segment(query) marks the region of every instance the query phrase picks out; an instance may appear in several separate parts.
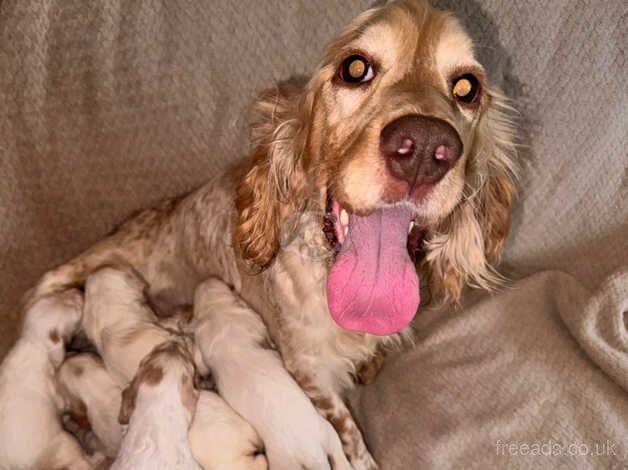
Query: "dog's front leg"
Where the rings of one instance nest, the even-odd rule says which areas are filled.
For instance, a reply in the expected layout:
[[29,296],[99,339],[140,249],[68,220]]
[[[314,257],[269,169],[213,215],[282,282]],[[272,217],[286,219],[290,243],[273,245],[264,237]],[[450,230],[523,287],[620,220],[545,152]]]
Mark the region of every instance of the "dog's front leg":
[[320,375],[304,372],[304,370],[325,370],[323,364],[318,367],[312,363],[313,358],[308,356],[307,361],[309,365],[307,369],[298,366],[298,361],[285,361],[286,366],[309,397],[318,411],[326,420],[330,422],[339,435],[346,455],[354,470],[377,470],[378,466],[369,451],[364,441],[362,434],[343,399],[332,387],[322,385],[327,381]]

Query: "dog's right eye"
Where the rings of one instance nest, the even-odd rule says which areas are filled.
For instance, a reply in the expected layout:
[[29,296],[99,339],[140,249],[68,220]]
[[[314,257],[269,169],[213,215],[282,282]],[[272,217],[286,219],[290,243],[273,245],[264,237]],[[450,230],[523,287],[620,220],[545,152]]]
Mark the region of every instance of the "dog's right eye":
[[374,78],[374,71],[373,67],[366,58],[357,54],[355,54],[348,57],[343,61],[340,72],[340,78],[344,81],[349,83],[360,84],[366,83],[370,81]]

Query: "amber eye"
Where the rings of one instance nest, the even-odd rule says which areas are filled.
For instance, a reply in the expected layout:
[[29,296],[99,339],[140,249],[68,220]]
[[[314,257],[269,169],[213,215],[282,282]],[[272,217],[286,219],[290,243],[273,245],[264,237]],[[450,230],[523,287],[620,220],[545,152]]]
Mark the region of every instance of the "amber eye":
[[455,99],[463,103],[468,104],[474,103],[479,95],[480,87],[480,83],[476,76],[472,74],[465,74],[453,80],[452,93]]
[[367,59],[360,55],[354,54],[345,59],[342,64],[340,72],[340,76],[343,81],[350,83],[365,83],[371,81],[374,76],[374,71],[372,66]]

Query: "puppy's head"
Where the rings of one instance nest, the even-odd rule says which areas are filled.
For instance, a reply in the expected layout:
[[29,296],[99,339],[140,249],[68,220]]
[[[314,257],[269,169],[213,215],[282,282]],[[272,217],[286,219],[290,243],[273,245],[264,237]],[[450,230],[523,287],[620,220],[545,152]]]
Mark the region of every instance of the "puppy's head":
[[117,388],[107,372],[99,356],[91,353],[79,353],[71,356],[63,361],[56,374],[58,391],[64,402],[64,410],[80,427],[89,428],[87,405],[83,398],[95,396],[100,393]]
[[25,313],[23,328],[23,336],[46,346],[51,361],[55,366],[59,366],[63,360],[65,353],[65,346],[76,332],[79,326],[83,311],[83,295],[78,289],[70,289],[65,291],[49,295],[39,299],[33,304],[29,306]]
[[[163,343],[152,350],[141,362],[134,378],[127,388],[122,393],[122,401],[119,416],[119,424],[128,424],[137,402],[139,396],[143,394],[147,400],[151,400],[155,403],[161,402],[165,403],[169,400],[178,399],[185,411],[188,423],[192,420],[198,397],[198,393],[194,387],[195,368],[191,354],[183,341],[173,340]],[[176,397],[171,396],[167,391],[174,391]]]
[[[327,240],[337,255],[330,271],[327,290],[330,309],[338,322],[347,328],[381,334],[397,331],[411,319],[418,305],[418,271],[431,301],[458,299],[465,282],[488,288],[496,278],[491,266],[500,254],[509,226],[509,209],[512,199],[515,150],[512,127],[504,112],[509,110],[500,94],[490,87],[483,67],[475,59],[472,42],[452,15],[435,10],[421,0],[402,0],[361,14],[327,49],[321,66],[304,87],[288,86],[274,90],[259,102],[263,117],[251,167],[239,184],[236,204],[239,213],[233,240],[240,256],[263,268],[270,264],[278,250],[280,228],[288,216],[302,210],[318,210]],[[373,308],[381,310],[364,319],[357,312]]]

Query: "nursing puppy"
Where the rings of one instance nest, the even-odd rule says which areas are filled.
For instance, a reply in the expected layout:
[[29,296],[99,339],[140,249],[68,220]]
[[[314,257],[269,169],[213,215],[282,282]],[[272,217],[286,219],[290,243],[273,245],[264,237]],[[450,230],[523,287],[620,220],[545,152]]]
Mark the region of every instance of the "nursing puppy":
[[[315,469],[350,469],[338,436],[331,425],[319,415],[310,401],[284,367],[278,353],[271,348],[267,331],[259,315],[247,306],[222,282],[216,279],[210,279],[199,286],[195,296],[193,325],[197,344],[204,362],[212,371],[220,394],[237,412],[246,417],[259,433],[265,443],[269,466],[272,470]],[[290,418],[290,432],[282,427],[286,425],[286,415]],[[318,447],[320,442],[325,443],[323,448]]]
[[131,269],[127,267],[104,267],[91,274],[85,284],[85,303],[82,327],[86,335],[94,344],[103,360],[106,369],[115,383],[120,387],[125,387],[134,377],[143,358],[157,346],[172,339],[177,334],[160,326],[157,318],[147,303],[145,298],[146,282]]
[[57,373],[60,392],[68,404],[68,411],[71,416],[87,420],[91,429],[99,441],[97,445],[104,455],[110,458],[116,458],[122,439],[122,429],[118,421],[122,389],[111,377],[98,356],[88,353],[82,353],[70,357],[64,361]]
[[83,302],[81,293],[77,290],[70,290],[38,300],[26,312],[20,337],[0,367],[0,470],[45,470],[66,468],[73,470],[87,470],[100,461],[100,456],[87,457],[76,440],[61,427],[60,414],[67,404],[58,392],[55,377],[55,370],[64,359],[66,345],[77,329],[81,318]]
[[202,470],[192,455],[187,435],[195,411],[198,394],[194,387],[194,379],[195,371],[192,357],[184,344],[176,340],[166,342],[158,346],[143,359],[131,384],[124,391],[119,418],[120,424],[129,424],[118,455],[110,469],[117,470]]

